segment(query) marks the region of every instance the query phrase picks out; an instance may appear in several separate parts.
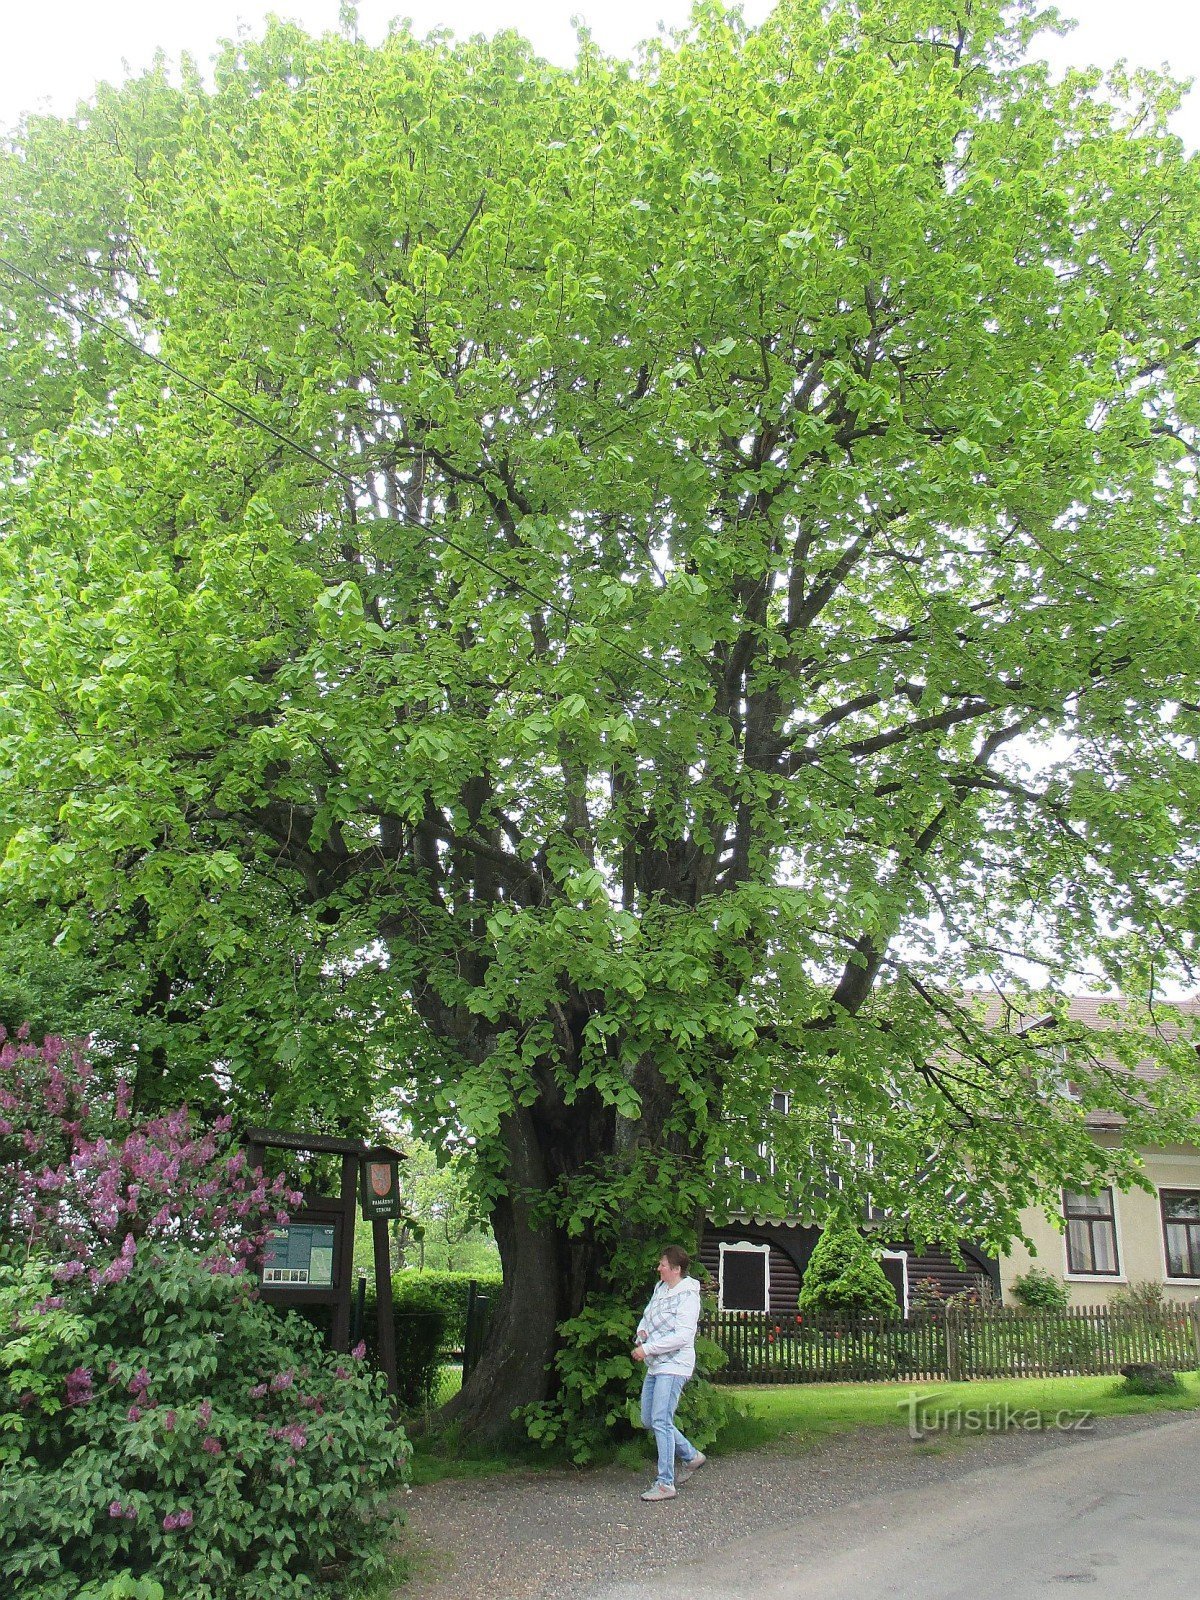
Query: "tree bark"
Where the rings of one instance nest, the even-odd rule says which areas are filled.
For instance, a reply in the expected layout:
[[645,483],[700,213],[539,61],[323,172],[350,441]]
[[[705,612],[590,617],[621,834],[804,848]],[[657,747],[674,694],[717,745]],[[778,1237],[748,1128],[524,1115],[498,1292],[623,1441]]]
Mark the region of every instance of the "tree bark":
[[550,1368],[557,1342],[556,1325],[581,1306],[583,1287],[569,1282],[556,1229],[533,1218],[534,1203],[547,1189],[548,1174],[534,1119],[524,1108],[505,1118],[502,1133],[509,1157],[508,1192],[497,1202],[492,1219],[502,1264],[504,1284],[491,1322],[482,1357],[464,1388],[441,1410],[440,1421],[457,1426],[473,1438],[495,1441],[522,1431],[511,1415],[516,1408],[547,1399],[554,1388]]

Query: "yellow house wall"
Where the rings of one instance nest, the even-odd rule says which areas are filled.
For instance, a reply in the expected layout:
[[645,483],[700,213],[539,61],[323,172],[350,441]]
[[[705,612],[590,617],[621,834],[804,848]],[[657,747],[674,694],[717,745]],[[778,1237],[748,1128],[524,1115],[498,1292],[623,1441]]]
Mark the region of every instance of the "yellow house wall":
[[[1105,1305],[1121,1287],[1150,1280],[1161,1284],[1167,1299],[1189,1301],[1200,1298],[1200,1279],[1168,1279],[1158,1189],[1165,1188],[1200,1189],[1200,1149],[1186,1146],[1171,1146],[1142,1153],[1146,1175],[1155,1187],[1152,1194],[1139,1189],[1117,1191],[1114,1195],[1119,1272],[1115,1277],[1074,1277],[1068,1272],[1065,1234],[1053,1219],[1037,1208],[1022,1213],[1023,1228],[1035,1247],[1034,1252],[1017,1243],[1000,1262],[1003,1303],[1016,1304],[1011,1285],[1033,1265],[1048,1271],[1066,1283],[1071,1305]],[[1098,1135],[1098,1142],[1111,1148],[1119,1142],[1119,1135]]]

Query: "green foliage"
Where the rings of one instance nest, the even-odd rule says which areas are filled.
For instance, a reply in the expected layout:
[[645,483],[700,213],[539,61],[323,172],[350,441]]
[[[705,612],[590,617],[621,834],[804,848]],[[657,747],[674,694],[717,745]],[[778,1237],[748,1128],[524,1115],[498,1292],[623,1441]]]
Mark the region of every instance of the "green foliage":
[[[497,1296],[503,1284],[499,1277],[476,1279],[467,1274],[406,1271],[393,1276],[393,1302],[398,1386],[401,1405],[410,1410],[424,1409],[431,1394],[437,1391],[440,1368],[452,1354],[463,1350],[470,1282],[477,1281],[481,1293]],[[363,1333],[369,1359],[378,1359],[378,1301],[373,1287],[365,1295]],[[324,1308],[312,1308],[305,1318],[327,1335],[331,1320]]]
[[1178,1374],[1170,1369],[1159,1367],[1151,1363],[1138,1363],[1122,1368],[1123,1382],[1119,1392],[1129,1395],[1146,1396],[1179,1393],[1183,1387]]
[[[555,1359],[559,1382],[555,1401],[528,1406],[522,1416],[528,1435],[545,1448],[564,1452],[578,1465],[609,1454],[614,1444],[640,1427],[639,1396],[646,1369],[631,1358],[636,1314],[631,1315],[628,1303],[613,1297],[593,1297],[580,1315],[560,1327],[561,1345]],[[737,1410],[733,1401],[705,1378],[725,1365],[726,1353],[711,1340],[701,1337],[696,1340],[697,1373],[685,1386],[678,1410],[679,1426],[699,1448],[705,1448]]]
[[[572,1312],[630,1279],[616,1263],[648,1155],[689,1173],[638,1234],[679,1233],[704,1204],[780,1209],[836,1171],[849,1204],[867,1192],[925,1239],[963,1230],[1000,1246],[1040,1198],[1132,1177],[1137,1146],[1194,1131],[1194,1059],[1140,1000],[1113,1033],[1118,1057],[1179,1067],[1156,1086],[1119,1076],[1072,1034],[1064,1044],[1081,1103],[1048,1092],[1039,1040],[959,1002],[965,987],[1007,983],[1010,951],[1056,980],[1085,968],[1147,1000],[1195,947],[1200,530],[1193,513],[1198,299],[1197,173],[1168,129],[1179,88],[1156,75],[1072,73],[1060,84],[1028,60],[1033,8],[979,0],[959,29],[925,0],[783,0],[761,26],[705,0],[688,29],[628,64],[582,43],[572,70],[550,68],[514,33],[458,42],[397,27],[379,47],[278,22],[223,49],[210,82],[156,68],[71,118],[32,117],[0,154],[0,233],[16,263],[237,405],[232,412],[23,283],[0,276],[7,379],[1,391],[0,841],[9,925],[81,962],[138,1009],[139,1094],[176,1100],[221,1075],[236,1109],[310,1127],[359,1121],[389,1091],[433,1137],[466,1127],[511,1260],[530,1254],[528,1216],[553,1231],[558,1280],[531,1298]],[[1079,1111],[1104,1104],[1127,1117],[1126,1145],[1101,1152]],[[767,1118],[776,1170],[747,1180]]]
[[417,1272],[407,1271],[393,1275],[393,1301],[397,1316],[426,1312],[439,1312],[444,1320],[445,1338],[451,1344],[460,1348],[465,1332],[470,1285],[473,1280],[478,1283],[480,1293],[495,1297],[500,1293],[503,1279],[498,1275],[473,1278],[471,1274],[446,1272]]
[[156,1585],[192,1600],[223,1600],[341,1594],[388,1571],[389,1498],[407,1461],[408,1443],[394,1422],[379,1379],[362,1364],[329,1356],[307,1324],[261,1305],[247,1279],[213,1273],[188,1252],[161,1244],[140,1254],[129,1276],[91,1296],[68,1347],[56,1341],[46,1355],[45,1378],[61,1403],[30,1406],[19,1454],[6,1461],[0,1483],[0,1574],[28,1600],[74,1600],[82,1582],[102,1589],[111,1573],[112,1595],[149,1596]]
[[[398,1313],[395,1319],[395,1341],[398,1391],[400,1404],[412,1411],[425,1405],[433,1389],[448,1343],[446,1313],[437,1309]],[[373,1341],[368,1337],[368,1349],[372,1348]]]
[[456,1272],[465,1276],[491,1276],[499,1272],[499,1255],[486,1221],[486,1205],[473,1187],[478,1165],[470,1150],[460,1149],[440,1158],[429,1144],[408,1136],[404,1140],[403,1188],[407,1219],[396,1233],[403,1266],[423,1271]]
[[932,1313],[944,1309],[946,1302],[939,1280],[931,1276],[926,1276],[916,1280],[910,1287],[909,1300],[910,1314]]
[[0,1266],[0,1470],[20,1460],[35,1433],[35,1418],[52,1418],[63,1409],[64,1399],[62,1373],[74,1363],[69,1359],[84,1339],[87,1324],[55,1298],[50,1264],[34,1258],[20,1265]]
[[1144,1280],[1129,1283],[1120,1287],[1112,1293],[1109,1299],[1109,1309],[1116,1312],[1126,1312],[1139,1315],[1151,1324],[1160,1321],[1168,1305],[1163,1284],[1155,1280]]
[[1067,1308],[1069,1301],[1068,1291],[1063,1281],[1044,1268],[1032,1267],[1028,1271],[1014,1280],[1011,1287],[1012,1293],[1020,1304],[1030,1308],[1058,1310]]
[[683,1390],[676,1414],[679,1427],[697,1447],[705,1450],[740,1412],[739,1402],[730,1392],[710,1380],[727,1365],[728,1357],[724,1349],[714,1340],[700,1334],[696,1341],[697,1370]]
[[106,1581],[91,1584],[79,1591],[73,1600],[165,1600],[165,1592],[161,1584],[150,1578],[136,1578],[130,1572],[126,1571]]
[[530,1405],[522,1415],[529,1437],[545,1447],[565,1450],[578,1465],[593,1459],[634,1426],[630,1394],[636,1379],[640,1386],[643,1370],[632,1360],[633,1326],[628,1305],[614,1297],[593,1297],[582,1312],[558,1328],[562,1343],[555,1357],[557,1389],[554,1401]]
[[806,1267],[802,1283],[799,1304],[803,1312],[821,1314],[854,1312],[889,1317],[898,1315],[899,1307],[895,1293],[870,1246],[857,1227],[836,1213],[825,1225]]

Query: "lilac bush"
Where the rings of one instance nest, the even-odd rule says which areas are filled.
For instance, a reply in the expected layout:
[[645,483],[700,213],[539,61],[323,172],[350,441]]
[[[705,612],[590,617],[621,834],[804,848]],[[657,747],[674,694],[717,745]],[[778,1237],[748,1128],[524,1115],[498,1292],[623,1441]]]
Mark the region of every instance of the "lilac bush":
[[294,1199],[281,1179],[269,1184],[231,1145],[227,1120],[198,1130],[185,1108],[138,1121],[121,1084],[104,1085],[81,1052],[55,1039],[38,1046],[18,1037],[0,1045],[0,1591],[36,1600],[75,1600],[86,1584],[113,1583],[115,1592],[185,1594],[192,1600],[287,1600],[352,1592],[388,1571],[391,1495],[407,1464],[408,1442],[395,1424],[381,1380],[359,1358],[330,1356],[309,1324],[264,1306],[248,1268]]
[[85,1275],[93,1289],[128,1277],[141,1240],[173,1239],[200,1252],[214,1271],[241,1273],[298,1199],[282,1175],[269,1183],[230,1142],[231,1118],[219,1118],[207,1129],[196,1129],[186,1107],[136,1122],[131,1116],[128,1084],[121,1079],[104,1087],[82,1050],[54,1037],[37,1046],[22,1038],[8,1039],[0,1034],[0,1252],[52,1250],[56,1258],[55,1277],[65,1284]]
[[46,1373],[59,1404],[29,1407],[23,1450],[0,1469],[0,1593],[18,1593],[30,1600],[73,1600],[85,1580],[120,1571],[161,1582],[167,1594],[205,1600],[299,1600],[299,1596],[348,1595],[388,1574],[394,1529],[393,1494],[408,1461],[408,1442],[393,1420],[382,1378],[363,1361],[328,1353],[312,1327],[294,1314],[282,1317],[260,1302],[250,1277],[212,1273],[194,1252],[171,1240],[140,1250],[127,1277],[94,1290],[88,1285],[85,1338]]

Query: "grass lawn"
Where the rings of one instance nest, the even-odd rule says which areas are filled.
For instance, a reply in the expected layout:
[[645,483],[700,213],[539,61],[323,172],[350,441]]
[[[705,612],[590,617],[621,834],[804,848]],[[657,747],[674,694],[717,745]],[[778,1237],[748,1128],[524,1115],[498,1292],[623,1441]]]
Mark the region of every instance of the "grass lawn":
[[1098,1416],[1200,1408],[1200,1374],[1180,1374],[1181,1392],[1148,1397],[1124,1394],[1124,1380],[1114,1376],[1011,1379],[918,1385],[890,1383],[831,1384],[731,1388],[747,1413],[730,1424],[711,1448],[716,1455],[784,1441],[804,1445],[830,1434],[863,1425],[907,1427],[909,1413],[906,1403],[911,1395],[930,1396],[927,1409],[939,1411],[1012,1407],[1022,1412],[1036,1411],[1049,1420],[1058,1412],[1086,1410]]
[[[907,1427],[909,1414],[906,1402],[911,1395],[929,1396],[928,1410],[1011,1408],[1052,1419],[1057,1413],[1087,1411],[1098,1417],[1155,1411],[1176,1412],[1200,1408],[1200,1374],[1180,1374],[1181,1392],[1158,1396],[1125,1395],[1123,1380],[1114,1376],[1013,1379],[911,1386],[892,1382],[732,1387],[724,1391],[737,1399],[744,1413],[732,1421],[708,1450],[714,1457],[776,1444],[804,1448],[833,1433],[866,1425]],[[546,1470],[563,1464],[534,1445],[502,1453],[475,1453],[434,1437],[416,1439],[412,1480],[417,1485],[449,1477],[481,1477],[513,1470]],[[619,1464],[640,1471],[652,1449],[648,1437],[640,1436],[621,1445],[614,1455]]]

